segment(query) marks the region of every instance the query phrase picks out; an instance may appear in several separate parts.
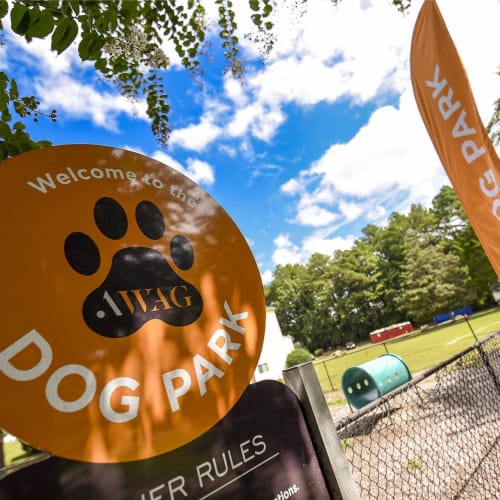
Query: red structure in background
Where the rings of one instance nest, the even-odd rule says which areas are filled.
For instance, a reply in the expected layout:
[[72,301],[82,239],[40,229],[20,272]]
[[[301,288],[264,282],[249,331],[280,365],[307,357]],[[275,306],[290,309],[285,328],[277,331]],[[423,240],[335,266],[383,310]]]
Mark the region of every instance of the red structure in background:
[[413,331],[413,327],[411,322],[407,321],[389,326],[384,328],[378,329],[373,331],[369,334],[371,342],[374,343],[385,341],[395,337],[397,337],[406,333]]

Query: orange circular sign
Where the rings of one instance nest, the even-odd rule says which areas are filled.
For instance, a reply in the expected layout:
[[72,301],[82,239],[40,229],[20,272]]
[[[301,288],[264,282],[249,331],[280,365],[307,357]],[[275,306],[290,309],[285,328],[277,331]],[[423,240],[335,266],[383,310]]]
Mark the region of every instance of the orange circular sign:
[[4,162],[0,168],[0,226],[3,232],[0,264],[2,333],[0,337],[0,426],[35,447],[69,459],[105,463],[145,459],[180,447],[208,430],[232,408],[252,378],[262,345],[265,325],[265,305],[260,275],[247,243],[230,217],[210,195],[183,175],[162,163],[132,152],[103,146],[67,145],[29,152]]

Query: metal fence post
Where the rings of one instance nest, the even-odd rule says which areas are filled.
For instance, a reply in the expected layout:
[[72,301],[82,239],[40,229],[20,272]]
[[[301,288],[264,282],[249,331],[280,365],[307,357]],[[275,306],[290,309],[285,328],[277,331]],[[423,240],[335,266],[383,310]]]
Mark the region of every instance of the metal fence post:
[[334,499],[351,500],[359,500],[360,496],[336,431],[335,425],[332,418],[313,365],[310,362],[286,369],[283,374],[286,385],[292,389],[301,403],[309,429],[330,493]]
[[331,391],[335,390],[334,389],[333,383],[330,376],[326,362],[327,361],[323,361],[322,364],[325,371],[327,375],[329,382]]
[[495,371],[490,362],[488,356],[484,350],[482,344],[481,346],[481,342],[476,344],[477,349],[479,352],[482,360],[489,374],[490,375],[497,390],[500,394],[500,383],[498,379],[497,378]]

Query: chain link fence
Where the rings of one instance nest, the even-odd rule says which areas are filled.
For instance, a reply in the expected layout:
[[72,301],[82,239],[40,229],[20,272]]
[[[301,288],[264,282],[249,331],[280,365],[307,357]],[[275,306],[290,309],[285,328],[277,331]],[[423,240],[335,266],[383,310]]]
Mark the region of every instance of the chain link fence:
[[434,368],[423,373],[392,392],[336,423],[337,431],[363,499],[489,499],[500,499],[500,332],[496,332]]

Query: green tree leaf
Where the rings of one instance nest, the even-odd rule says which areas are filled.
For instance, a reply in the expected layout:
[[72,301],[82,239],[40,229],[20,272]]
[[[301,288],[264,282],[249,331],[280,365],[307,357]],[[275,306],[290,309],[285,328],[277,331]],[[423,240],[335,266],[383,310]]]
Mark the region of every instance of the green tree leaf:
[[11,130],[8,124],[0,121],[0,137],[4,139],[5,140],[9,138],[11,134]]
[[68,0],[68,2],[75,15],[78,15],[80,11],[80,6],[78,1],[76,0]]
[[11,11],[11,28],[16,34],[24,35],[30,26],[30,14],[28,9],[23,5],[19,3],[15,3]]
[[8,12],[9,6],[7,0],[0,0],[0,19],[4,17]]
[[116,30],[117,26],[117,14],[116,10],[112,8],[114,6],[110,5],[110,8],[103,13],[102,18],[103,27],[108,31],[112,31]]
[[10,89],[10,99],[15,100],[13,99],[18,99],[19,95],[17,84],[16,80],[12,79],[10,81],[11,86]]
[[54,28],[54,19],[52,13],[48,10],[44,10],[36,21],[32,23],[29,29],[26,34],[31,37],[38,38],[44,38],[52,32]]
[[1,92],[0,93],[0,111],[2,111],[2,112],[6,110],[10,100],[8,93],[4,91],[3,91]]
[[75,39],[78,33],[78,26],[76,22],[72,19],[68,18],[61,18],[52,36],[51,48],[59,54],[66,50],[69,46]]
[[80,56],[82,60],[94,60],[98,59],[101,53],[101,50],[104,44],[104,40],[95,32],[91,32],[84,36],[81,41],[79,45],[78,50]]

